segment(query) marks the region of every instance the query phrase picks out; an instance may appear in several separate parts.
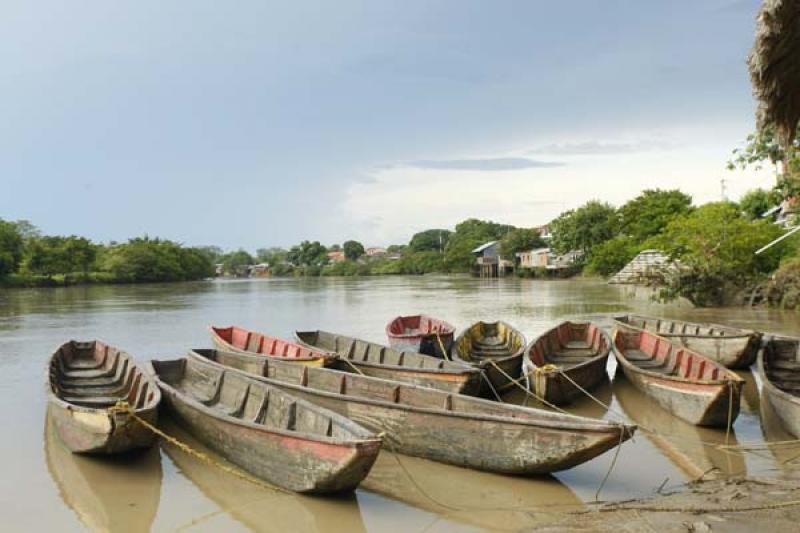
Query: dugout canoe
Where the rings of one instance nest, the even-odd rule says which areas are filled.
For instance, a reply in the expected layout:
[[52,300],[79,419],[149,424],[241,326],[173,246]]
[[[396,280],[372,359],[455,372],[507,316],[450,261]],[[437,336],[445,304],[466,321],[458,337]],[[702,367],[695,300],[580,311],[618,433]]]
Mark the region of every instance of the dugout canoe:
[[403,351],[411,351],[446,359],[450,359],[450,353],[454,338],[455,328],[446,321],[430,317],[426,315],[397,316],[389,322],[385,328],[389,344],[392,348]]
[[726,427],[734,422],[739,413],[740,401],[744,380],[722,365],[686,348],[679,347],[668,340],[647,331],[618,324],[615,328],[613,340],[616,358],[627,379],[638,389],[655,400],[661,407],[692,424],[703,426]]
[[758,356],[758,371],[761,376],[764,394],[774,409],[774,411],[784,428],[795,437],[800,438],[800,338],[777,336],[769,336]]
[[379,378],[401,381],[446,391],[467,394],[478,394],[481,384],[481,371],[458,362],[445,360],[411,351],[403,351],[367,341],[320,330],[295,332],[295,336],[300,343],[313,349],[326,351],[339,357],[330,366],[336,369]]
[[497,402],[444,391],[323,368],[304,367],[258,356],[213,350],[192,350],[189,357],[213,362],[219,368],[230,368],[242,371],[286,392],[334,411],[374,431],[385,432],[384,446],[392,451],[454,465],[505,474],[543,474],[567,469],[587,461],[616,446],[633,435],[635,427],[616,423]]
[[140,418],[152,424],[156,424],[161,394],[153,378],[138,366],[130,355],[100,341],[79,342],[73,340],[62,345],[52,354],[48,366],[48,398],[49,410],[60,438],[73,453],[113,454],[150,446],[154,441],[154,434],[118,405],[122,401]]
[[334,358],[331,354],[314,350],[304,346],[261,333],[234,326],[224,327],[210,326],[209,330],[214,346],[219,350],[246,353],[256,353],[271,357],[281,358],[293,362],[310,366],[325,366]]
[[[381,447],[381,437],[338,414],[304,400],[276,387],[235,371],[195,358],[182,358],[173,360],[152,360],[150,365],[165,399],[165,404],[177,421],[202,442],[230,461],[256,477],[283,488],[302,493],[331,493],[353,490],[368,473]],[[286,363],[301,369],[306,366]]]
[[665,338],[678,345],[696,352],[731,369],[741,369],[750,367],[755,360],[761,343],[762,334],[756,331],[714,324],[698,323],[672,319],[664,319],[639,315],[628,314],[614,317],[615,323],[646,330]]
[[537,397],[555,405],[566,404],[586,395],[581,389],[589,391],[607,379],[606,367],[611,347],[611,338],[601,327],[594,323],[565,321],[540,335],[527,347],[523,361],[523,372],[530,387]]
[[465,363],[483,371],[495,392],[501,392],[514,387],[513,379],[521,378],[522,362],[526,345],[526,339],[521,332],[505,322],[486,322],[480,321],[473,324],[461,333],[455,341],[452,352],[453,360]]

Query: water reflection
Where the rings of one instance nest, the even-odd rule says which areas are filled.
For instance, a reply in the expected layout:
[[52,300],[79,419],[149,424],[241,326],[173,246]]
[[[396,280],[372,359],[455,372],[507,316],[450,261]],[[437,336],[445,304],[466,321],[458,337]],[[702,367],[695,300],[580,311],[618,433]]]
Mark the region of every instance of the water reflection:
[[640,427],[640,434],[649,440],[680,470],[690,479],[705,478],[733,475],[746,475],[747,471],[744,455],[738,451],[718,449],[714,445],[720,444],[738,445],[734,429],[726,436],[725,430],[707,428],[693,425],[678,418],[659,406],[656,402],[635,388],[620,372],[614,379],[614,396],[626,416]]
[[800,474],[800,444],[795,437],[784,428],[771,403],[762,391],[760,410],[761,420],[761,426],[765,441],[776,443],[786,443],[771,445],[768,452],[774,457],[778,471],[787,474]]
[[63,500],[75,513],[83,525],[92,531],[137,532],[150,530],[159,506],[162,476],[160,454],[157,447],[128,454],[104,457],[92,457],[72,454],[60,440],[48,411],[45,421],[44,448],[47,466]]
[[362,484],[362,488],[403,502],[418,508],[441,514],[452,520],[492,530],[519,530],[535,527],[547,519],[546,513],[581,509],[584,505],[572,490],[552,476],[528,477],[503,476],[469,469],[456,467],[404,455],[397,455],[384,451],[380,455],[368,477]]
[[[273,491],[258,486],[223,471],[169,445],[162,448],[180,471],[224,512],[252,531],[276,531],[344,533],[366,531],[357,499],[354,494],[319,497]],[[218,461],[226,462],[199,442],[168,417],[162,417],[163,426],[166,432]],[[193,526],[213,517],[213,513],[202,517],[193,519]]]

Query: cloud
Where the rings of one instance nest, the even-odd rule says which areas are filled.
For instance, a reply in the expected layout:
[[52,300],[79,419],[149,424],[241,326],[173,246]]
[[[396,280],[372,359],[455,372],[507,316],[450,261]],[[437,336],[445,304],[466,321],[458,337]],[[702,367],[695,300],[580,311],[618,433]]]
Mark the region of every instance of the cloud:
[[457,159],[445,160],[417,160],[404,163],[404,166],[421,169],[444,170],[481,171],[504,171],[519,170],[533,168],[548,168],[564,166],[564,162],[539,161],[526,158],[514,157],[502,157],[496,158]]
[[668,150],[675,148],[675,144],[664,140],[650,139],[632,142],[600,141],[591,141],[560,143],[555,143],[534,148],[528,152],[532,154],[575,155],[595,155],[618,154],[624,153],[628,154],[653,151]]

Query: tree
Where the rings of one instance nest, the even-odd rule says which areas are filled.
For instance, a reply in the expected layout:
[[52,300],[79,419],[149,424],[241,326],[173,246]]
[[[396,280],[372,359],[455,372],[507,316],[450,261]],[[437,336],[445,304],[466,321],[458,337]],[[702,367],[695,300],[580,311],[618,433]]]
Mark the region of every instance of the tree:
[[587,272],[597,274],[603,276],[609,276],[619,271],[637,255],[641,247],[633,238],[625,235],[619,235],[598,245],[593,248],[591,256],[587,265]]
[[114,245],[108,248],[104,254],[103,268],[112,274],[116,281],[129,282],[151,282],[182,281],[206,278],[213,274],[214,266],[204,250],[196,248],[185,248],[176,242],[146,237],[130,239],[127,243]]
[[17,271],[23,256],[23,238],[20,234],[17,227],[14,223],[8,222],[0,219],[0,279],[4,278],[8,275]]
[[780,195],[774,191],[769,191],[759,188],[748,191],[743,195],[739,202],[740,208],[745,217],[751,220],[758,220],[771,208],[781,203]]
[[259,262],[268,264],[272,266],[280,264],[286,261],[287,250],[279,247],[271,247],[269,248],[261,248],[256,251],[256,257]]
[[28,271],[33,273],[51,277],[58,274],[67,274],[77,272],[88,273],[95,259],[97,246],[86,238],[74,236],[65,237],[59,236],[45,236],[30,239],[27,245],[25,265]]
[[224,253],[220,247],[212,245],[204,246],[196,247],[193,249],[204,255],[211,264],[216,264],[220,262]]
[[348,240],[343,243],[343,251],[346,259],[354,261],[361,257],[365,252],[364,246],[360,242],[352,240]]
[[241,249],[225,254],[222,259],[223,270],[229,274],[240,276],[245,274],[248,266],[255,264],[255,260],[249,253],[242,249]]
[[552,237],[549,245],[558,253],[565,253],[575,250],[581,250],[585,256],[589,256],[593,247],[615,236],[618,231],[619,223],[616,211],[611,205],[593,200],[576,209],[567,211],[550,223]]
[[[795,136],[789,145],[784,146],[776,134],[774,125],[767,124],[756,132],[748,135],[745,146],[733,150],[733,158],[726,163],[729,170],[742,169],[753,167],[759,170],[766,161],[773,166],[778,177],[775,189],[781,199],[794,196],[800,193],[800,144],[800,136]],[[779,174],[778,162],[783,163],[783,174]]]
[[515,260],[517,253],[531,250],[537,248],[542,248],[547,246],[540,236],[537,230],[530,228],[515,228],[504,235],[500,241],[500,252],[503,257],[508,259]]
[[685,215],[691,211],[692,197],[678,190],[649,189],[643,191],[640,195],[623,205],[618,212],[621,233],[629,236],[636,242],[642,242],[648,238],[658,234],[667,226],[669,222],[677,217]]
[[450,271],[457,272],[468,272],[472,267],[475,261],[471,251],[478,246],[490,241],[501,239],[505,234],[514,229],[514,227],[493,222],[474,219],[467,219],[456,226],[455,231],[450,237],[445,250],[445,268]]
[[323,266],[328,262],[327,253],[327,249],[318,241],[306,241],[294,246],[288,251],[286,259],[295,266],[312,266],[319,267]]
[[432,251],[437,251],[442,252],[445,248],[451,236],[452,232],[444,229],[430,229],[414,234],[411,239],[408,246],[413,252]]
[[757,256],[754,252],[783,233],[780,228],[764,220],[752,221],[746,219],[735,204],[727,202],[705,204],[687,216],[674,219],[661,234],[647,241],[643,246],[656,248],[679,260],[680,267],[676,275],[665,280],[667,284],[664,294],[667,298],[684,296],[697,306],[723,305],[730,302],[735,293],[776,269],[790,245],[785,241],[777,244]]

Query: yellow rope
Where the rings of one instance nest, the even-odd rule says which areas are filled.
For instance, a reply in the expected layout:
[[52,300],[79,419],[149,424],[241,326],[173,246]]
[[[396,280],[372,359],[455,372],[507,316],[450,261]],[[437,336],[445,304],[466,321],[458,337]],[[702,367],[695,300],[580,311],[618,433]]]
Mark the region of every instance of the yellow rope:
[[443,358],[449,361],[451,360],[450,356],[446,350],[438,331],[434,331],[436,337],[443,355]]
[[293,494],[292,492],[267,483],[247,474],[240,470],[231,467],[195,449],[174,437],[167,434],[146,420],[138,416],[126,401],[120,401],[108,410],[112,414],[116,412],[126,413],[144,427],[176,447],[188,454],[193,456],[230,474],[265,489],[286,494]]

